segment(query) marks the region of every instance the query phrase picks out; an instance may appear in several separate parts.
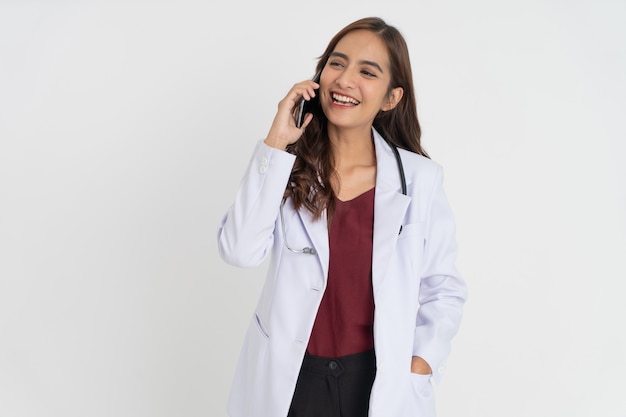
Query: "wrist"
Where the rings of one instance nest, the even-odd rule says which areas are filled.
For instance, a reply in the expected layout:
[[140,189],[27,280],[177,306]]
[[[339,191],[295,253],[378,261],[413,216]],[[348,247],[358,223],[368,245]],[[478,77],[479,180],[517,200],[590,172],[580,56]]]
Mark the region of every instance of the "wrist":
[[266,145],[280,150],[285,151],[288,144],[289,144],[287,141],[281,140],[277,138],[268,137],[263,141]]

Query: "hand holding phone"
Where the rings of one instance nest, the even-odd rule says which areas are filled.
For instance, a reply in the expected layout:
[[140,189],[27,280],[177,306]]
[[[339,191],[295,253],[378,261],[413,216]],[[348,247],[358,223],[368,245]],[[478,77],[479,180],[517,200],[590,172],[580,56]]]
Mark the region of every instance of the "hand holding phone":
[[[296,121],[296,127],[300,128],[303,124],[305,117],[307,113],[311,113],[314,115],[319,114],[320,109],[319,98],[317,92],[315,97],[311,98],[311,100],[307,100],[303,97],[300,101],[295,117]],[[313,81],[319,84],[320,79],[321,75],[321,71],[314,76]]]

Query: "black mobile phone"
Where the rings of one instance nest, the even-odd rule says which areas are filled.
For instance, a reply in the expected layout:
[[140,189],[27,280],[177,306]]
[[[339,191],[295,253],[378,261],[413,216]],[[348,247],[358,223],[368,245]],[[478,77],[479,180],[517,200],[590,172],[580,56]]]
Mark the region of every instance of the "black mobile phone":
[[[299,129],[302,125],[305,117],[307,113],[311,113],[315,116],[321,112],[321,109],[319,101],[319,97],[316,91],[316,96],[309,100],[302,98],[299,103],[296,115],[296,125]],[[319,84],[321,73],[321,71],[316,74],[312,80]]]

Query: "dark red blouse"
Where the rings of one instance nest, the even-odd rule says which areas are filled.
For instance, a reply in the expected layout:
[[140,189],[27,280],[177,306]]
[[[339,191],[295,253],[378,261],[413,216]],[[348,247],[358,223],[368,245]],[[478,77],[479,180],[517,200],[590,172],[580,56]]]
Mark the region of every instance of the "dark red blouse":
[[374,205],[374,188],[349,201],[336,200],[336,206],[329,232],[329,246],[330,250],[328,280],[326,289],[319,308],[307,349],[310,354],[328,357],[338,357],[370,350],[374,347],[373,331],[374,303],[371,278],[372,264]]

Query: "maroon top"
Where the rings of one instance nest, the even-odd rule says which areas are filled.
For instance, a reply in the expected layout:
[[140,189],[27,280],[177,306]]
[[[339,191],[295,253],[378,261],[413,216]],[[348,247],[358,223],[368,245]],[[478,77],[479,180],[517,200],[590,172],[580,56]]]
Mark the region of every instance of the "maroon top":
[[370,350],[374,347],[373,331],[374,309],[373,289],[371,280],[372,264],[374,206],[374,188],[349,201],[336,200],[336,206],[329,232],[329,246],[330,250],[328,280],[326,289],[319,308],[308,345],[308,352],[313,355],[329,357],[338,357]]

